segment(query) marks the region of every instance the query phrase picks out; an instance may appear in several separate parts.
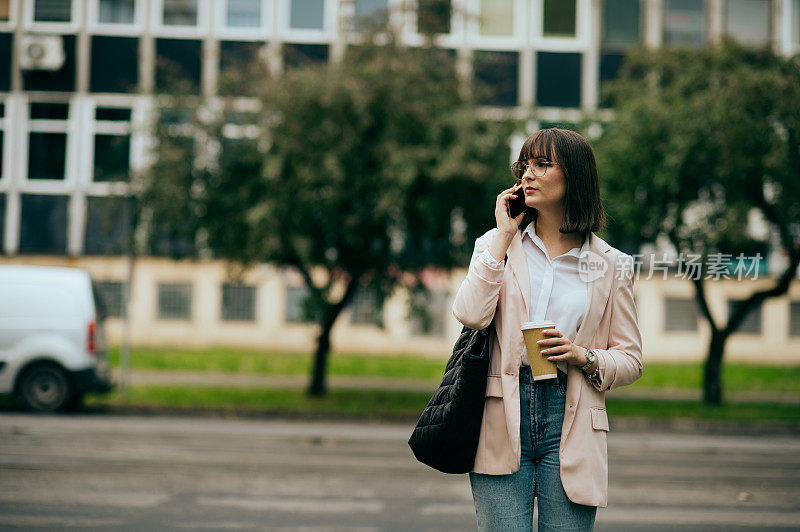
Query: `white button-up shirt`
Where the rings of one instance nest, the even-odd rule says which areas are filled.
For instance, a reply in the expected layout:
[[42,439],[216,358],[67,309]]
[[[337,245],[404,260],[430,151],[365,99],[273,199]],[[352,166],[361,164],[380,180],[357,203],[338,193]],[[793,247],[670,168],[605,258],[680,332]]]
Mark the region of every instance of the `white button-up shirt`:
[[[530,294],[529,321],[551,320],[557,325],[554,327],[573,342],[585,313],[588,295],[588,283],[579,276],[579,259],[582,253],[588,252],[590,233],[588,233],[581,248],[574,248],[559,256],[551,258],[543,242],[535,233],[535,220],[527,226],[522,235],[522,242],[527,262],[530,285]],[[489,265],[496,268],[504,266],[504,261],[496,261],[487,248],[481,258]],[[526,347],[522,354],[522,365],[530,365]],[[562,372],[567,373],[567,362],[560,361],[556,364]]]

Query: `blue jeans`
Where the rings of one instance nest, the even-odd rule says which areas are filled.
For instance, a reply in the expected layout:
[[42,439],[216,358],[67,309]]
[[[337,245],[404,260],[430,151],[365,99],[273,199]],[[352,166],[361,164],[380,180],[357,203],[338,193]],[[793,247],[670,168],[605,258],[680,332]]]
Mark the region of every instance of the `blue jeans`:
[[559,449],[566,394],[566,375],[559,371],[559,378],[533,381],[529,366],[522,366],[520,371],[521,431],[521,467],[517,472],[506,475],[469,474],[479,531],[504,532],[533,531],[534,499],[538,499],[538,531],[592,531],[597,507],[577,504],[571,501],[566,494],[561,483],[559,465]]

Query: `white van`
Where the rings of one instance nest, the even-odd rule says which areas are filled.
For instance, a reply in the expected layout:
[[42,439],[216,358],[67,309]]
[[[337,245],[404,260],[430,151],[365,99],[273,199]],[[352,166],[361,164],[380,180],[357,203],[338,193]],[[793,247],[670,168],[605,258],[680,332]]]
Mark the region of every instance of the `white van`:
[[106,392],[112,389],[102,324],[103,318],[102,311],[88,271],[73,268],[26,266],[0,266],[0,394],[11,395],[20,399],[30,408],[43,411],[64,410],[79,404],[81,397],[87,392]]

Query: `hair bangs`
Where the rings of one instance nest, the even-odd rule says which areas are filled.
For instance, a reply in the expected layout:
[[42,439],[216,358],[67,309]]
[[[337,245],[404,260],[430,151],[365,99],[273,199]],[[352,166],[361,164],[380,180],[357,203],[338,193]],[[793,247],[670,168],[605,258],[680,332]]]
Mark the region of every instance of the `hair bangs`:
[[559,162],[557,158],[555,137],[548,128],[538,131],[532,135],[526,140],[521,149],[519,154],[518,161],[525,162],[535,158],[544,157],[551,161]]

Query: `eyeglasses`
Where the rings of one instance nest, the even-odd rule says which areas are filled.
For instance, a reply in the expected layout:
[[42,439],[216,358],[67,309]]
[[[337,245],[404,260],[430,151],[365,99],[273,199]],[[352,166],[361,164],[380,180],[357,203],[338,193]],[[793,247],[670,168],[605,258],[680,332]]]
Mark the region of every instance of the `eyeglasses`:
[[542,158],[534,159],[532,163],[517,161],[511,165],[511,170],[517,184],[521,184],[524,175],[530,167],[532,174],[536,177],[543,177],[551,166],[558,165],[558,163],[554,163]]

